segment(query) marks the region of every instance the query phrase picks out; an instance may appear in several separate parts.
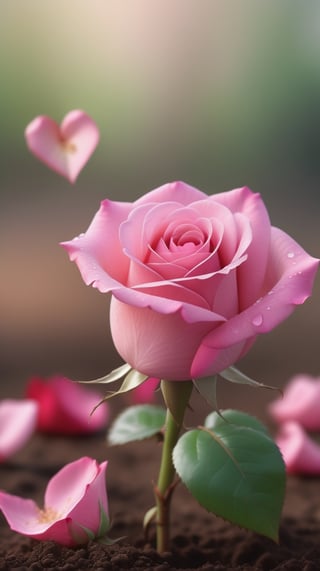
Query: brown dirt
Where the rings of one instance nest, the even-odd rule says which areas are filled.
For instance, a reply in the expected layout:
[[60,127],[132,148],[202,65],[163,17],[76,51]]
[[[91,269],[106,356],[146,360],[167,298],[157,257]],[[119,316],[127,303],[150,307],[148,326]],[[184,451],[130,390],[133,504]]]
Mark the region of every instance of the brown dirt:
[[0,487],[11,493],[33,498],[41,504],[44,490],[48,479],[64,464],[87,454],[99,461],[108,458],[107,483],[111,517],[114,521],[110,537],[127,536],[120,543],[110,547],[94,542],[85,547],[71,549],[49,542],[38,542],[11,532],[4,519],[0,514],[0,570],[31,570],[54,569],[68,571],[93,568],[97,571],[127,569],[136,570],[153,569],[159,571],[186,569],[200,569],[204,571],[248,570],[307,571],[320,571],[320,481],[316,478],[289,477],[286,498],[281,524],[279,544],[227,523],[202,509],[182,486],[178,486],[173,499],[172,551],[160,556],[155,552],[153,529],[147,541],[143,536],[141,521],[146,510],[153,505],[152,482],[156,479],[160,454],[159,446],[153,441],[132,444],[121,447],[107,448],[104,435],[76,438],[55,437],[36,434],[24,449],[9,462],[0,466]]

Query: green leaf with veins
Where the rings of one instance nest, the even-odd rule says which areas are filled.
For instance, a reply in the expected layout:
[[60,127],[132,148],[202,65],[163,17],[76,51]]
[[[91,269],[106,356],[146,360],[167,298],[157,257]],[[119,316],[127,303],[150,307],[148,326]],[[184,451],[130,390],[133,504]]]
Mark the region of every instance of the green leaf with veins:
[[206,427],[189,431],[180,438],[174,449],[173,458],[175,469],[183,482],[197,501],[209,511],[233,523],[277,540],[278,534],[278,527],[285,491],[285,466],[279,450],[258,420],[237,411],[225,411],[226,422],[217,414],[206,419]]
[[146,439],[160,433],[165,424],[166,412],[164,408],[153,405],[137,405],[128,408],[119,415],[111,427],[108,436],[108,442],[113,445],[126,443],[134,441]]

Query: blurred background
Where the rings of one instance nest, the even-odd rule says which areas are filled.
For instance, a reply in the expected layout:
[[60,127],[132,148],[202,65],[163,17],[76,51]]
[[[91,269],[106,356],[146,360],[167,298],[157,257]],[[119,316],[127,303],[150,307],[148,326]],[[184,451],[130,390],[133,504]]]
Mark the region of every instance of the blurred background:
[[[320,4],[316,0],[302,1],[208,0],[108,0],[56,0],[50,3],[39,0],[2,0],[0,8],[0,152],[1,169],[0,212],[1,252],[0,315],[1,396],[19,395],[29,374],[48,375],[59,372],[76,379],[95,378],[121,363],[113,348],[108,325],[108,298],[83,284],[78,271],[58,244],[86,230],[102,199],[131,200],[167,181],[181,179],[210,194],[245,185],[262,194],[273,224],[287,231],[311,254],[319,257],[320,113]],[[239,368],[264,383],[282,385],[294,372],[320,373],[319,338],[320,287],[317,279],[313,297],[274,332],[261,337]],[[101,142],[74,187],[35,159],[26,148],[23,129],[36,115],[45,114],[60,122],[68,110],[82,108],[94,118],[101,130]]]

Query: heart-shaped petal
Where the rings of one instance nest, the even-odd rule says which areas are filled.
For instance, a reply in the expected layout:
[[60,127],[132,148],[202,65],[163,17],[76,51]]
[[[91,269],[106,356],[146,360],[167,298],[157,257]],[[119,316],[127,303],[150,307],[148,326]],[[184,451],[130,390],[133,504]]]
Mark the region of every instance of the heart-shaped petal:
[[25,133],[26,142],[29,149],[35,156],[56,172],[65,177],[72,183],[74,183],[78,175],[89,159],[97,146],[99,139],[99,130],[95,122],[84,112],[80,110],[73,110],[66,115],[59,126],[54,120],[49,117],[44,115],[36,117],[26,128]]

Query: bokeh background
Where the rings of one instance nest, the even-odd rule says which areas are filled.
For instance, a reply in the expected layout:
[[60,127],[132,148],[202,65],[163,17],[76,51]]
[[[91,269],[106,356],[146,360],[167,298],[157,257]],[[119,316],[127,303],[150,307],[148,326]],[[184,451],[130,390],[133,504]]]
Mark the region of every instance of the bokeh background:
[[[1,280],[0,285],[0,341],[1,395],[19,394],[30,374],[49,375],[58,371],[76,379],[95,378],[121,363],[113,348],[108,325],[108,298],[83,284],[79,274],[58,243],[86,230],[102,199],[132,200],[167,181],[182,179],[210,194],[245,185],[262,194],[274,225],[282,227],[315,256],[319,256],[320,114],[320,4],[315,0],[303,1],[209,0],[75,0],[47,2],[40,0],[2,0],[0,7],[0,179]],[[261,337],[240,366],[243,371],[266,383],[283,385],[294,372],[320,373],[319,334],[320,287],[317,279],[313,298],[273,332]],[[82,108],[96,120],[101,130],[101,143],[74,187],[28,154],[24,139],[24,128],[36,115],[47,114],[59,122],[68,110]],[[257,396],[250,391],[248,401],[253,410]]]

